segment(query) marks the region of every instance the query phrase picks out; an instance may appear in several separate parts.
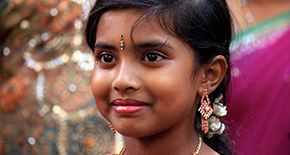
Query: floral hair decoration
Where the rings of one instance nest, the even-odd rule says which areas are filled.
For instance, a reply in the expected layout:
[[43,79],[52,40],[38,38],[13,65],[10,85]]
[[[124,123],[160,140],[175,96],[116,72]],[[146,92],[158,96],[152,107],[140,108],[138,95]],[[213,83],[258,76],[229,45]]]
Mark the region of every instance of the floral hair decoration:
[[213,104],[213,114],[215,115],[210,116],[208,120],[209,124],[209,130],[207,134],[206,135],[209,139],[215,134],[221,135],[224,132],[225,128],[225,124],[222,122],[221,121],[219,117],[225,116],[227,113],[226,106],[221,103],[220,102],[223,97],[222,93],[218,98],[216,98],[214,103]]

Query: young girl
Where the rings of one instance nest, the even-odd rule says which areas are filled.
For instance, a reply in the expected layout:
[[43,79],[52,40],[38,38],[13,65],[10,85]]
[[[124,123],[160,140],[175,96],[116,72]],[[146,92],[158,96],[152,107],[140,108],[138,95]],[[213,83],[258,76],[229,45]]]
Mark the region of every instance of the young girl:
[[118,155],[156,155],[227,154],[231,153],[223,131],[225,127],[218,117],[226,113],[224,105],[219,102],[223,93],[224,97],[230,77],[229,54],[229,46],[231,39],[231,21],[226,2],[221,0],[97,0],[89,14],[85,33],[87,43],[94,53],[96,60],[92,80],[92,89],[97,106],[100,112],[109,123],[112,130],[116,130],[125,137],[125,146]]

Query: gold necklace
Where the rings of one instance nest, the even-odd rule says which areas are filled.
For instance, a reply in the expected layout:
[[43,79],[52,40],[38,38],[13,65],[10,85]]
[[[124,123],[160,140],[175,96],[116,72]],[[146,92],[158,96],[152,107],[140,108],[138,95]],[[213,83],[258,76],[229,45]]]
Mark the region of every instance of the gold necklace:
[[126,148],[127,147],[123,147],[119,154],[117,155],[124,155]]
[[202,141],[202,137],[200,136],[198,136],[199,140],[198,144],[194,152],[191,153],[191,155],[197,155],[198,154],[201,147]]
[[[199,137],[199,141],[197,146],[194,152],[191,153],[191,155],[197,155],[198,154],[201,147],[202,141],[202,137],[199,136],[198,139]],[[126,148],[127,147],[123,147],[119,154],[117,155],[124,155]]]

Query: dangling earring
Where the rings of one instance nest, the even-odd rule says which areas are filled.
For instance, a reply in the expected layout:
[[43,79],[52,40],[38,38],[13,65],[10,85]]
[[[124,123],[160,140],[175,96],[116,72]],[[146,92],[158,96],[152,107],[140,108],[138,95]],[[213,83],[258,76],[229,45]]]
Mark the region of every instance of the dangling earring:
[[109,123],[110,130],[111,130],[115,135],[116,131],[112,125],[113,124]]
[[[208,119],[211,114],[212,114],[213,110],[211,106],[210,105],[210,101],[209,99],[207,90],[205,90],[207,89],[203,90],[203,95],[201,99],[201,105],[198,110],[201,114],[202,128],[202,132],[203,130],[205,135],[208,132],[209,128]],[[206,101],[203,99],[206,98]]]

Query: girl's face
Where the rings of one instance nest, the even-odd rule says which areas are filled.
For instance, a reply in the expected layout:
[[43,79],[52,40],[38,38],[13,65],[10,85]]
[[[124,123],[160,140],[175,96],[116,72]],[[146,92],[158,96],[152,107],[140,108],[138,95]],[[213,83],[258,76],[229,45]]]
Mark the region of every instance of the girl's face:
[[[102,115],[111,123],[117,131],[126,136],[133,137],[141,137],[150,136],[155,134],[188,126],[193,129],[196,108],[200,97],[197,97],[197,92],[201,82],[200,73],[199,71],[193,80],[192,75],[194,67],[194,58],[193,51],[187,44],[165,32],[159,25],[152,21],[143,20],[133,32],[134,43],[140,48],[134,48],[130,35],[132,26],[141,14],[132,9],[125,9],[121,10],[111,10],[104,13],[100,18],[97,29],[94,55],[99,63],[95,64],[92,80],[92,89],[97,106]],[[125,44],[123,51],[120,47],[121,33]]]

